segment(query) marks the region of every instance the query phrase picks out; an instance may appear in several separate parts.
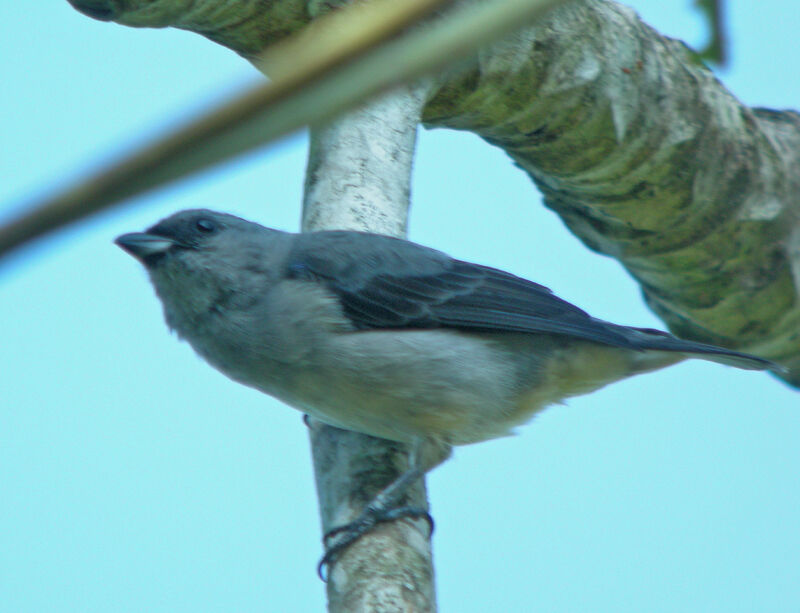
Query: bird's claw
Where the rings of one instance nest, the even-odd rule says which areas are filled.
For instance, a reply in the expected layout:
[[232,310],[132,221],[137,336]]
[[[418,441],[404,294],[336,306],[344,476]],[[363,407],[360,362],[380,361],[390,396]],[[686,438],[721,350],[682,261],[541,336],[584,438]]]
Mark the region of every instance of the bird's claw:
[[[417,519],[421,518],[425,519],[429,526],[429,536],[433,534],[434,526],[434,521],[431,515],[424,509],[417,507],[406,506],[387,509],[376,509],[369,507],[354,521],[334,528],[327,532],[323,537],[323,543],[326,549],[325,553],[318,564],[317,571],[319,576],[323,581],[327,581],[326,568],[330,568],[342,552],[362,536],[372,530],[376,524],[392,521],[403,518]],[[329,545],[330,539],[334,539],[334,543]]]

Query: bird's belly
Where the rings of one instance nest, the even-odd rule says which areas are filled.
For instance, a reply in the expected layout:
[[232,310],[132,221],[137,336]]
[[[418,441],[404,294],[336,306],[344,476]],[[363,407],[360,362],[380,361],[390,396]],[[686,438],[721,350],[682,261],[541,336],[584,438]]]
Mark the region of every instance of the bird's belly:
[[470,416],[471,411],[463,403],[422,391],[417,395],[407,393],[398,395],[394,389],[363,385],[356,381],[339,379],[335,381],[310,376],[304,379],[302,392],[285,394],[284,398],[287,403],[331,425],[387,439],[408,442],[421,438],[433,438],[457,444],[474,420]]
[[356,332],[333,337],[318,349],[307,365],[294,369],[291,379],[272,380],[265,391],[327,423],[379,437],[406,442],[422,437],[442,440],[450,444],[466,444],[506,435],[515,424],[508,420],[515,411],[512,401],[517,384],[517,368],[501,344],[452,331],[427,331],[387,331]]
[[299,362],[275,363],[272,367],[227,374],[329,424],[386,439],[408,442],[420,438],[434,438],[452,445],[468,444],[508,435],[517,426],[528,421],[538,411],[569,396],[585,393],[632,373],[628,352],[588,342],[565,341],[552,335],[466,334],[450,330],[352,332],[329,336]]

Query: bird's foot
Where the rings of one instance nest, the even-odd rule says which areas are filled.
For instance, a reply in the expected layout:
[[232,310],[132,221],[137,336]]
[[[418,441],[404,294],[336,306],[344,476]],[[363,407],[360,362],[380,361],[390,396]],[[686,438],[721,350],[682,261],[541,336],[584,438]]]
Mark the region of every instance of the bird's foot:
[[318,574],[323,581],[327,580],[328,573],[324,571],[333,565],[344,550],[365,534],[371,531],[377,524],[392,521],[403,518],[417,519],[421,518],[426,520],[429,526],[429,536],[434,532],[434,521],[431,515],[423,508],[408,506],[385,508],[376,504],[376,500],[369,504],[359,517],[354,521],[332,529],[323,536],[323,543],[326,550],[318,565]]

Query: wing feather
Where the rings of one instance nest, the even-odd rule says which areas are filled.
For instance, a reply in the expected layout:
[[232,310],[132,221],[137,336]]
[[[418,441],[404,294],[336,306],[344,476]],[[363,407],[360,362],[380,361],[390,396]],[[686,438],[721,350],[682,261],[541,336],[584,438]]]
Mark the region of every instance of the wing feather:
[[479,331],[563,334],[619,346],[632,347],[630,339],[612,324],[593,318],[577,307],[557,297],[546,287],[497,269],[452,259],[437,251],[404,241],[367,234],[331,232],[314,234],[316,240],[305,250],[300,248],[291,254],[287,275],[296,278],[307,278],[323,284],[340,299],[345,314],[357,329],[404,328],[450,328]]
[[296,235],[296,244],[289,255],[285,276],[290,278],[303,279],[322,284],[338,298],[345,313],[356,329],[448,328],[469,331],[539,333],[563,335],[630,349],[672,351],[692,354],[745,368],[781,370],[779,366],[765,359],[718,347],[679,339],[658,330],[631,328],[596,319],[577,307],[557,297],[546,287],[497,269],[453,259],[438,251],[410,242],[383,236],[355,232],[335,231]]

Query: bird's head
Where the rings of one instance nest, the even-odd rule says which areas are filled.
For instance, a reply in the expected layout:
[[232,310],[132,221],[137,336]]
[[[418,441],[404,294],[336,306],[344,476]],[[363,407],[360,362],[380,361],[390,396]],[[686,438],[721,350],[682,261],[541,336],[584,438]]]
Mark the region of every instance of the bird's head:
[[147,270],[164,307],[168,323],[174,328],[180,328],[179,318],[195,319],[221,307],[255,300],[276,273],[275,269],[285,242],[279,239],[288,235],[230,215],[201,209],[178,212],[143,231],[118,236],[115,243],[142,263]]

